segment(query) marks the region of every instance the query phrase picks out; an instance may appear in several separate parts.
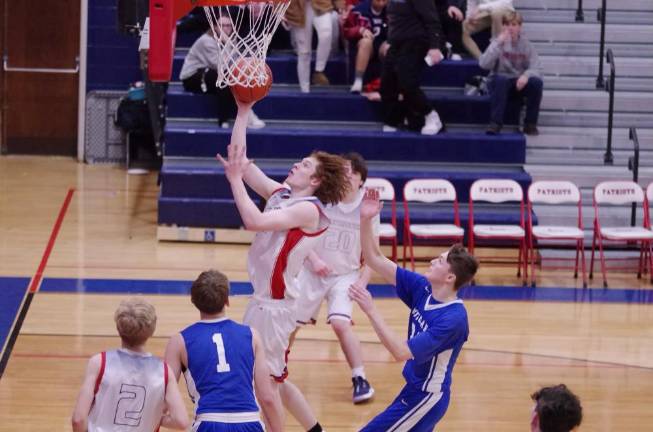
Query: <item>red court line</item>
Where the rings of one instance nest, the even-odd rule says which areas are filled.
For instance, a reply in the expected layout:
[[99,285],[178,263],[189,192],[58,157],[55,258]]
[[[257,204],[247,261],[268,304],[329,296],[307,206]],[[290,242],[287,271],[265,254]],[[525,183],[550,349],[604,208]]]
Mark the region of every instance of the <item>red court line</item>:
[[69,188],[54,225],[52,229],[50,237],[37,270],[30,284],[29,293],[35,293],[38,289],[46,266],[50,255],[55,243],[59,231],[75,190],[74,188]]

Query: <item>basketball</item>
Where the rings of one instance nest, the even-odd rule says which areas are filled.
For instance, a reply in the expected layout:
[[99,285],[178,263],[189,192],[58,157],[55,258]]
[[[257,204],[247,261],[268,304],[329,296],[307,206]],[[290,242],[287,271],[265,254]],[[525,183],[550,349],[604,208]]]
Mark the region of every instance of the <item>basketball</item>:
[[273,81],[271,69],[264,61],[248,58],[244,58],[239,61],[233,72],[233,74],[241,84],[237,84],[231,87],[232,94],[236,100],[245,103],[250,103],[255,102],[265,97],[269,92]]

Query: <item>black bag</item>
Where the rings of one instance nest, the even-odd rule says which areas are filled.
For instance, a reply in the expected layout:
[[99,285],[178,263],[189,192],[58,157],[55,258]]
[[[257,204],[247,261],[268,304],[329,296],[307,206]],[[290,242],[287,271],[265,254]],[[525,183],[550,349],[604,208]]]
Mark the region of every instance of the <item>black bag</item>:
[[141,131],[151,131],[151,121],[147,102],[145,99],[137,100],[133,100],[128,97],[123,97],[120,101],[117,111],[115,120],[115,124],[126,132]]

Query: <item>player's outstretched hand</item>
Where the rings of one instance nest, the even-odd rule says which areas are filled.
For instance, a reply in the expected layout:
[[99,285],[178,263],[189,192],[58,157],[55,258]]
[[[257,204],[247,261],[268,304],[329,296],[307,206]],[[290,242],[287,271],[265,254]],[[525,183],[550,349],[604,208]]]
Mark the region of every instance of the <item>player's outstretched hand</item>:
[[375,306],[371,295],[369,291],[364,287],[360,286],[356,284],[352,284],[349,289],[349,297],[358,304],[362,311],[368,315],[374,310]]
[[246,149],[242,146],[240,146],[229,144],[227,148],[227,157],[226,161],[220,154],[215,155],[224,168],[227,179],[231,182],[239,180],[242,180],[244,173],[253,161],[249,160],[245,155]]
[[379,191],[372,189],[365,190],[366,191],[360,207],[360,214],[361,220],[367,220],[371,219],[380,213],[383,206],[379,199]]

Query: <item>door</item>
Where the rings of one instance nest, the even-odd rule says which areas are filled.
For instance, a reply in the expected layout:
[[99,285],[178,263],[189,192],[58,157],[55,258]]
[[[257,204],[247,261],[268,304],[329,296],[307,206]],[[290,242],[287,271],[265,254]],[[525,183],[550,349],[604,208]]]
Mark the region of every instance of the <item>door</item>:
[[3,55],[2,80],[2,131],[0,139],[2,153],[19,154],[31,154],[76,155],[77,149],[78,64],[80,24],[80,0],[62,0],[43,2],[30,2],[10,0],[1,0],[3,27],[1,41]]

